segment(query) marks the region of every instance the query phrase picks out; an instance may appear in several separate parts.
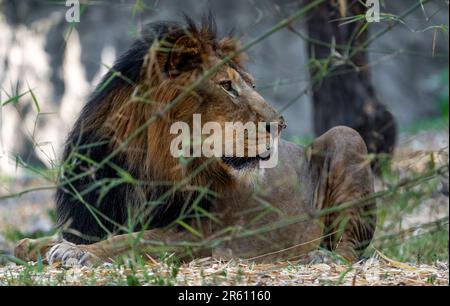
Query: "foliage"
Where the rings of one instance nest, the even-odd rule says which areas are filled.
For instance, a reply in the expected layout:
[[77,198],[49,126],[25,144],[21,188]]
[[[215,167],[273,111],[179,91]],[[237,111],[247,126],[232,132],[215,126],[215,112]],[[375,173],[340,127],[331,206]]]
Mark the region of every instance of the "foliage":
[[[434,152],[409,152],[413,155],[422,154],[422,160],[411,159],[406,166],[395,167],[395,162],[387,161],[381,172],[381,176],[377,182],[381,186],[378,193],[372,195],[378,199],[378,230],[372,246],[368,248],[366,255],[372,258],[375,253],[374,249],[389,257],[399,261],[432,264],[438,261],[448,261],[448,214],[437,220],[425,223],[414,224],[405,229],[402,225],[408,216],[420,213],[430,205],[429,200],[434,201],[438,198],[436,194],[442,179],[442,173],[448,170],[448,147],[446,148],[433,148]],[[183,264],[172,254],[163,253],[159,259],[147,258],[133,252],[120,261],[105,268],[107,272],[103,277],[102,284],[107,284],[137,286],[145,284],[160,285],[174,285],[178,282]],[[41,179],[45,184],[6,194],[0,193],[0,202],[14,200],[19,202],[24,195],[55,188],[55,177],[58,172],[71,170],[71,166],[52,160],[50,169],[40,169],[28,164],[19,155],[16,159],[17,166],[26,169],[31,176]],[[433,127],[440,130],[448,130],[449,110],[449,98],[448,89],[449,73],[448,68],[442,73],[442,82],[446,85],[438,102],[441,110],[441,118],[418,124],[411,129],[415,132]],[[0,280],[0,284],[40,285],[34,276],[43,271],[42,259],[34,265],[16,261],[24,267],[20,273],[13,277]],[[301,9],[243,47],[241,51],[246,51],[267,37],[286,27],[299,18],[305,16],[308,11],[324,1],[313,1],[308,6]],[[3,231],[2,236],[11,241],[17,241],[23,238],[36,238],[55,234],[55,230],[47,231],[24,232],[16,228],[10,228]],[[29,95],[38,116],[41,111],[40,103],[33,89],[28,85],[28,92],[8,95],[7,100],[3,102],[3,107],[12,107],[20,103],[22,98]],[[118,178],[102,182],[101,192],[105,193],[119,183],[141,184],[123,169],[117,168]],[[332,65],[336,63],[336,58],[331,57],[323,62],[311,59],[308,65],[315,65],[320,68],[314,82],[318,82],[332,72]],[[313,142],[311,137],[291,137],[293,142],[306,146]],[[49,284],[57,285],[59,280],[67,279],[67,271],[61,269]],[[134,19],[137,13],[148,8],[143,1],[137,1],[132,13]],[[93,273],[82,280],[83,284],[98,284],[97,274]],[[403,19],[397,16],[385,15],[386,21],[403,23]],[[333,279],[333,283],[343,281],[347,273],[351,271],[353,267],[347,267],[337,280]],[[0,177],[0,185],[11,185],[15,178]],[[243,279],[242,270],[238,270],[233,275],[233,281],[238,283]],[[225,268],[218,273],[217,278],[226,278],[230,275]],[[386,32],[376,33],[374,40],[393,28],[389,22]],[[363,18],[357,15],[357,19],[349,17],[342,22],[354,22]],[[427,280],[430,284],[436,282],[436,276],[429,275]],[[178,219],[178,225],[193,231],[189,226]],[[200,81],[185,89],[185,95],[197,85]],[[205,217],[213,218],[199,208],[198,213]],[[55,222],[54,211],[50,210],[47,215]],[[214,71],[207,71],[203,78],[208,78]],[[78,158],[91,162],[88,157],[79,155]],[[92,167],[99,167],[99,164],[92,162]],[[289,269],[300,269],[297,265]],[[95,207],[91,208],[95,215]],[[422,7],[416,4],[416,9]],[[298,101],[298,97],[291,102]],[[108,162],[109,155],[104,162]]]

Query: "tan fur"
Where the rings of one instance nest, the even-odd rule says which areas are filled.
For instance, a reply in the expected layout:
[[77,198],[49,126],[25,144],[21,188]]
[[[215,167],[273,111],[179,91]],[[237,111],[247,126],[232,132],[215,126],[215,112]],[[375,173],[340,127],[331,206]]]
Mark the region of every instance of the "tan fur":
[[[280,119],[280,115],[255,91],[253,78],[242,67],[243,56],[235,57],[231,63],[221,66],[215,74],[196,88],[166,113],[164,108],[177,98],[188,87],[225,56],[235,53],[239,47],[237,42],[231,38],[225,38],[218,43],[218,48],[214,51],[208,30],[203,29],[193,36],[183,36],[170,46],[162,42],[155,42],[150,49],[140,78],[136,85],[119,89],[107,96],[109,103],[97,112],[97,117],[87,124],[86,128],[98,130],[104,138],[113,139],[113,147],[118,148],[136,130],[150,122],[143,131],[129,142],[124,152],[130,166],[140,173],[140,177],[177,184],[183,182],[181,189],[206,187],[218,195],[218,200],[210,212],[221,221],[203,220],[190,224],[201,236],[172,229],[156,229],[130,235],[115,236],[96,244],[79,246],[67,246],[63,249],[80,250],[72,254],[89,254],[90,259],[82,264],[108,260],[133,248],[152,254],[164,247],[165,251],[174,251],[186,256],[186,248],[179,243],[188,242],[191,256],[215,255],[222,258],[235,257],[267,261],[283,259],[306,259],[308,253],[317,249],[322,239],[331,248],[349,260],[355,260],[371,239],[374,229],[374,201],[361,208],[346,210],[318,218],[314,217],[323,210],[353,200],[362,198],[374,191],[370,166],[365,157],[367,153],[364,142],[355,131],[344,127],[337,128],[317,139],[307,152],[302,148],[284,141],[280,143],[280,163],[275,169],[236,171],[218,159],[196,158],[186,166],[169,154],[170,143],[174,136],[169,133],[170,125],[176,121],[186,121],[192,128],[192,114],[201,113],[203,122],[216,121],[222,125],[226,122],[269,122]],[[35,259],[37,251],[45,252],[54,245],[50,252],[57,254],[58,244],[39,241],[24,240],[16,247],[16,256],[25,259]],[[240,93],[238,101],[233,101],[219,85],[222,80],[231,80]],[[206,163],[205,169],[186,181],[190,174]],[[348,217],[349,221],[338,234],[339,224]],[[188,71],[179,70],[180,64],[194,67]],[[168,62],[170,69],[167,75],[162,69]],[[282,223],[293,218],[299,218],[298,222]],[[213,249],[212,241],[223,241]],[[171,53],[160,50],[171,47]],[[182,61],[191,57],[192,63]]]

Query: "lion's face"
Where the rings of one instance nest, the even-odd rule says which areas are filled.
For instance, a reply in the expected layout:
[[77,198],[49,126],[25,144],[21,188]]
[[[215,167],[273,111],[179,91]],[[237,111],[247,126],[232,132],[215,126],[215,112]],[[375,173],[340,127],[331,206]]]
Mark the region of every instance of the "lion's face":
[[[195,126],[194,115],[201,115],[201,124],[214,123],[220,127],[221,133],[220,139],[222,152],[220,160],[225,166],[237,169],[251,168],[257,165],[259,160],[268,158],[274,139],[286,125],[283,118],[265,100],[257,91],[253,77],[242,66],[243,55],[238,55],[239,43],[230,37],[217,41],[204,30],[173,39],[174,43],[166,44],[171,48],[169,53],[157,53],[153,56],[160,67],[166,67],[165,76],[152,99],[162,101],[162,108],[178,97],[187,88],[213,69],[214,73],[193,88],[186,97],[173,106],[169,112],[168,122],[184,122],[188,124],[193,132]],[[201,135],[204,140],[218,131],[207,131]],[[232,60],[223,63],[224,59],[231,54],[235,54]],[[173,96],[167,99],[167,92],[172,92]],[[152,67],[151,74],[156,70]],[[214,148],[218,147],[216,142]]]
[[[217,122],[222,128],[222,148],[224,152],[222,162],[235,169],[242,169],[256,166],[260,159],[266,159],[273,143],[273,137],[278,137],[285,124],[284,120],[276,111],[258,92],[253,77],[241,67],[231,63],[231,65],[224,65],[206,84],[205,88],[199,88],[203,95],[203,100],[197,111],[201,114],[203,122]],[[226,145],[233,142],[233,153],[226,151]],[[237,148],[241,145],[244,152],[238,153]],[[270,123],[275,123],[269,131]],[[243,127],[243,132],[237,129],[239,127]],[[264,140],[267,145],[260,146]],[[251,130],[252,126],[256,129]]]
[[[113,138],[122,141],[132,132],[153,118],[145,133],[141,134],[130,142],[127,152],[128,163],[153,178],[171,181],[182,180],[188,174],[203,165],[205,161],[211,162],[207,166],[202,179],[198,179],[196,184],[208,184],[214,177],[225,184],[230,181],[230,173],[235,170],[255,169],[261,159],[267,159],[273,143],[273,136],[277,136],[285,126],[284,120],[263,98],[256,90],[254,79],[242,66],[243,56],[238,53],[239,45],[234,39],[228,37],[218,41],[207,28],[197,29],[192,27],[188,29],[169,28],[166,37],[152,44],[146,57],[139,83],[139,96],[126,103],[114,106],[112,119],[109,126],[113,128]],[[172,125],[177,122],[185,122],[192,132],[195,128],[194,115],[201,115],[201,124],[212,122],[219,127],[221,136],[219,144],[214,143],[214,149],[221,147],[223,154],[213,158],[204,155],[191,159],[187,164],[171,154],[170,149],[173,139],[177,136],[170,132]],[[232,124],[240,124],[244,126],[244,132],[237,132]],[[201,135],[202,139],[208,138],[208,132]],[[254,130],[247,129],[248,124],[253,124]],[[265,140],[265,147],[261,149],[261,140]],[[228,144],[232,144],[230,153]],[[243,153],[237,149],[243,147]]]

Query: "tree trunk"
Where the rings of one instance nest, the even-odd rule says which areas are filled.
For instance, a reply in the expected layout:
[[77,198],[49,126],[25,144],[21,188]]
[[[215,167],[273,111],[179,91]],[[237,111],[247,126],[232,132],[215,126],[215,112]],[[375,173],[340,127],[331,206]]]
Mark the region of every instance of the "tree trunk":
[[377,98],[371,81],[367,53],[362,46],[367,42],[368,34],[367,29],[360,34],[360,30],[366,20],[354,22],[342,25],[343,21],[334,21],[343,15],[353,16],[366,14],[366,7],[358,1],[354,0],[341,1],[330,1],[319,6],[309,17],[307,22],[309,35],[308,46],[311,63],[310,71],[313,87],[314,132],[318,135],[337,125],[345,125],[353,128],[358,131],[366,142],[369,152],[378,154],[382,153],[391,154],[394,148],[396,140],[396,126],[394,117]]

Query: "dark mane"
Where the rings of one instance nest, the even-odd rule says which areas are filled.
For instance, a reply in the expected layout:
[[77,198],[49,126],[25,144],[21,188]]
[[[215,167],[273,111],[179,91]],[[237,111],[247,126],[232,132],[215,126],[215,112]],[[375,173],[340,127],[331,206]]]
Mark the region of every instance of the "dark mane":
[[[159,21],[146,24],[141,32],[140,38],[136,39],[125,53],[118,58],[113,66],[102,79],[99,85],[98,85],[86,106],[93,106],[104,100],[112,91],[125,86],[133,85],[137,82],[141,72],[145,57],[152,44],[156,41],[160,41],[167,40],[168,37],[176,38],[187,33],[196,36],[203,34],[208,38],[215,48],[217,48],[217,26],[213,15],[210,14],[203,17],[201,25],[199,27],[192,18],[186,15],[184,16],[185,24],[169,21]],[[173,43],[173,41],[168,41],[168,43]]]
[[[152,178],[144,177],[129,165],[123,154],[116,155],[112,160],[98,170],[95,166],[111,153],[111,140],[102,136],[98,131],[99,125],[103,123],[116,96],[125,95],[130,96],[140,79],[146,55],[155,41],[165,41],[170,44],[178,37],[189,34],[206,38],[213,47],[217,49],[215,22],[211,15],[204,19],[202,25],[198,27],[192,19],[186,17],[185,24],[170,22],[157,22],[146,25],[141,35],[124,54],[119,57],[112,68],[104,77],[82,110],[66,142],[60,179],[61,186],[56,190],[56,210],[59,226],[62,227],[63,237],[70,242],[88,244],[104,238],[108,233],[121,233],[120,226],[129,224],[130,219],[135,219],[136,223],[131,230],[135,230],[166,226],[178,218],[198,195],[196,191],[191,192],[171,191],[171,186],[148,186],[145,181]],[[123,171],[139,181],[136,185],[123,180]],[[206,207],[210,204],[210,200],[203,196],[199,205]],[[88,170],[93,170],[92,174],[82,176]],[[136,215],[130,216],[130,211],[135,211]]]

